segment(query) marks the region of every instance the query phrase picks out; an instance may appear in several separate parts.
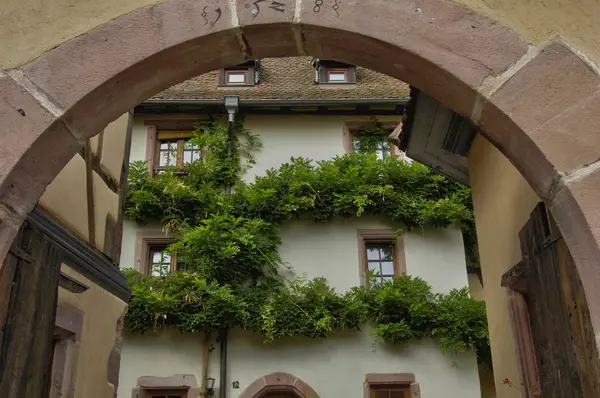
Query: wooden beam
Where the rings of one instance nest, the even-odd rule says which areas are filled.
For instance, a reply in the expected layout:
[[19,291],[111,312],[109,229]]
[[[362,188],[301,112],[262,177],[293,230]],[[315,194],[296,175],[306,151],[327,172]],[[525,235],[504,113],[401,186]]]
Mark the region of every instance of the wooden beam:
[[64,254],[61,262],[110,293],[124,301],[128,301],[131,293],[124,276],[119,270],[119,268],[112,263],[107,256],[97,250],[92,249],[88,244],[61,226],[44,212],[41,208],[37,207],[28,215],[27,221],[38,228],[61,249]]
[[104,131],[103,129],[98,135],[98,138],[96,155],[95,156],[99,159],[97,160],[101,160],[102,156],[103,149]]
[[195,130],[195,124],[203,120],[193,119],[159,119],[155,120],[144,120],[144,126],[156,126],[157,129],[164,130]]
[[130,159],[131,146],[133,130],[133,110],[130,110],[126,133],[125,146],[119,184],[118,195],[119,193],[119,210],[114,230],[115,232],[113,237],[114,241],[112,249],[112,259],[117,263],[119,262],[122,248],[123,224],[126,201],[126,196],[128,188],[128,174]]
[[[91,159],[91,163],[92,169],[103,181],[108,188],[113,192],[118,194],[118,190],[119,184],[101,165],[100,159],[95,155],[92,154]],[[80,155],[85,161],[86,157],[85,147],[80,150]]]
[[87,291],[90,287],[80,282],[61,272],[59,278],[59,286],[71,292],[76,293],[81,293]]
[[90,141],[89,137],[86,141],[84,149],[86,168],[86,178],[87,200],[88,226],[88,242],[92,248],[96,248],[95,229],[94,197],[93,180],[92,156],[93,158]]
[[525,265],[523,261],[521,261],[510,269],[505,273],[503,275],[501,279],[501,287],[508,287],[521,293],[526,293],[528,289],[527,288],[527,283],[525,273]]

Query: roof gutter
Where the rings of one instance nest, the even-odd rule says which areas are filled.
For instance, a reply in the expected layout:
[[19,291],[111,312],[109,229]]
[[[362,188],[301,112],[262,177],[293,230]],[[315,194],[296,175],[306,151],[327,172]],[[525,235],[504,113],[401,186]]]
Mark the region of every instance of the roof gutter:
[[[246,99],[239,99],[239,107],[280,106],[322,106],[349,105],[353,104],[358,105],[370,105],[393,104],[402,105],[407,104],[410,98],[406,97],[399,98],[363,99],[326,99],[322,100],[314,99]],[[225,99],[148,99],[142,103],[143,105],[160,104],[167,105],[165,104],[198,105],[225,105]]]

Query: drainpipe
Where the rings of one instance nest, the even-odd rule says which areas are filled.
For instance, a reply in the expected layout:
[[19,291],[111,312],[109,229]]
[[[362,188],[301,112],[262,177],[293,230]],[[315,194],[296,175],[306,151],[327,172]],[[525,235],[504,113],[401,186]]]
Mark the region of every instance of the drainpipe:
[[[239,108],[239,97],[235,96],[225,96],[225,107],[227,111],[228,115],[228,129],[229,141],[227,145],[227,153],[230,154],[232,149],[231,145],[232,145],[231,141],[233,132],[233,124],[235,120],[235,116]],[[231,185],[227,183],[226,188],[226,195],[229,196],[231,191]]]
[[223,329],[220,334],[220,385],[219,392],[220,398],[227,398],[227,356],[228,334],[228,329]]
[[[227,398],[227,357],[228,335],[228,330],[225,329],[220,332],[220,385],[219,392],[220,398]],[[233,133],[233,125],[235,120],[235,116],[239,108],[239,97],[235,96],[225,96],[225,105],[228,115],[228,130],[229,140],[227,148],[227,153],[230,154],[232,150],[232,143],[231,141]],[[227,197],[231,192],[231,184],[228,183],[225,188]]]

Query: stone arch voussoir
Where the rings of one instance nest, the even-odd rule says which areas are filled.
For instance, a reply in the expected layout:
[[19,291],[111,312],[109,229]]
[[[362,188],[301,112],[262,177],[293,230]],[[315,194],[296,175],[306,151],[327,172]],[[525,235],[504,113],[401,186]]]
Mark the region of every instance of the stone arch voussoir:
[[358,64],[406,81],[463,115],[483,125],[483,133],[509,158],[539,195],[550,205],[577,265],[590,306],[594,331],[600,335],[600,224],[598,208],[600,187],[596,161],[600,158],[599,71],[579,57],[568,45],[556,40],[540,49],[530,46],[518,33],[449,0],[395,0],[345,1],[334,10],[307,0],[299,0],[279,10],[232,0],[166,0],[111,20],[46,52],[28,64],[0,75],[0,232],[0,261],[4,258],[17,229],[49,183],[76,152],[84,139],[93,135],[142,100],[178,82],[218,68],[260,57],[310,55]]
[[292,393],[299,398],[319,398],[319,395],[306,383],[293,375],[282,372],[276,372],[267,375],[255,381],[240,394],[239,398],[262,398],[269,392]]

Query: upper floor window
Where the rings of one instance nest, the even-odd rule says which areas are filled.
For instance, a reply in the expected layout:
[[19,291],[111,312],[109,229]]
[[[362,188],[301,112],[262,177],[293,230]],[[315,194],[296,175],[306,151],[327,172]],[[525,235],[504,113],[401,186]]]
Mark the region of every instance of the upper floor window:
[[396,146],[391,143],[389,137],[397,123],[393,122],[389,122],[363,123],[360,122],[356,123],[348,123],[348,131],[345,146],[347,152],[375,153],[378,159],[382,159],[395,156],[403,159],[403,153]]
[[393,241],[386,242],[366,242],[365,246],[367,263],[367,269],[377,274],[381,281],[390,280],[396,275],[396,262],[394,251],[395,253],[395,246]]
[[155,162],[154,169],[157,174],[163,172],[169,167],[176,167],[181,169],[190,163],[201,160],[201,151],[198,145],[190,141],[193,136],[193,132],[189,131],[160,131],[157,136],[157,140]]
[[330,83],[347,83],[348,81],[348,69],[346,68],[332,68],[330,69],[326,69],[326,74],[327,82]]
[[311,62],[316,70],[316,82],[320,84],[352,84],[356,83],[356,70],[355,66],[334,61],[328,60],[313,59]]
[[258,70],[259,62],[253,60],[242,64],[219,70],[219,86],[252,86],[258,83]]
[[176,271],[185,271],[185,263],[180,259],[178,259],[177,253],[169,252],[166,245],[149,246],[149,259],[148,263],[149,267],[148,274],[157,277],[165,277],[170,273]]
[[378,280],[382,282],[390,280],[394,277],[399,276],[405,273],[404,251],[403,238],[392,230],[358,230],[359,260],[361,272],[361,281],[364,285],[366,281],[365,274],[369,271],[373,272]]
[[375,153],[378,159],[386,158],[395,155],[394,147],[390,144],[386,135],[368,136],[364,135],[359,132],[351,132],[353,148],[354,152],[369,153]]

